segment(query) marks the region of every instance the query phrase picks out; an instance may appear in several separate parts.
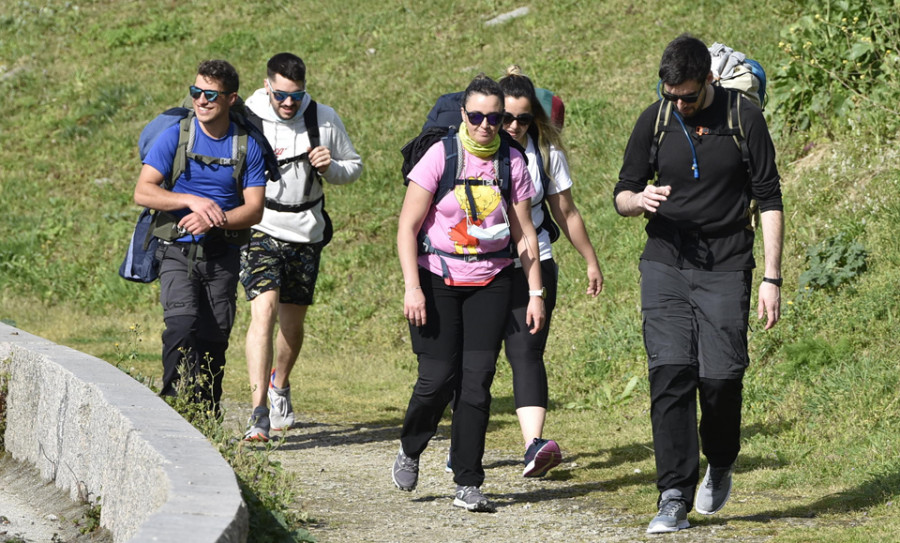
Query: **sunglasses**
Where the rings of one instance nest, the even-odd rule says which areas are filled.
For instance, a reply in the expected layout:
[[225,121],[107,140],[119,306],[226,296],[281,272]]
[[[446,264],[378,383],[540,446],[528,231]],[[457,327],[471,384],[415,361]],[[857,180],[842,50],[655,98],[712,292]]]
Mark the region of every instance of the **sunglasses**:
[[274,90],[270,82],[268,84],[271,91],[272,95],[277,102],[282,102],[289,97],[295,102],[301,101],[305,94],[305,90],[290,92]]
[[509,113],[503,113],[503,121],[504,125],[508,125],[513,123],[515,120],[520,125],[530,125],[534,119],[534,115],[530,113],[524,113],[514,116]]
[[215,102],[220,95],[230,94],[229,92],[210,90],[201,89],[193,85],[189,86],[189,92],[190,96],[194,99],[199,99],[201,95],[205,95],[207,101],[211,102]]
[[681,95],[677,95],[664,91],[661,93],[663,98],[669,101],[674,102],[681,101],[688,104],[695,103],[699,98],[702,93],[703,89],[702,88],[694,93]]
[[464,111],[470,123],[474,125],[481,125],[485,118],[490,126],[497,126],[500,122],[503,116],[502,112],[494,112],[486,114],[479,112],[469,112],[465,109]]

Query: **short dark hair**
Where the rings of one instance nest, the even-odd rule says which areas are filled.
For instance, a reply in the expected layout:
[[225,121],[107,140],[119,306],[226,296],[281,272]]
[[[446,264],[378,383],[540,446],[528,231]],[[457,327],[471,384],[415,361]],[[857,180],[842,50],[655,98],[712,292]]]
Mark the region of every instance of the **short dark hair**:
[[229,93],[233,93],[239,91],[239,76],[237,71],[231,64],[224,60],[204,60],[198,65],[197,74],[206,78],[216,80],[222,84],[224,92]]
[[498,83],[486,75],[482,72],[477,75],[470,83],[466,89],[464,96],[463,103],[465,105],[472,94],[481,94],[489,96],[495,96],[499,98],[502,109],[505,104],[505,96],[503,91]]
[[276,75],[280,75],[294,82],[305,82],[306,67],[302,59],[292,53],[282,52],[271,57],[267,64],[267,74],[270,79]]
[[700,40],[686,33],[670,42],[665,49],[662,56],[659,69],[659,78],[665,85],[676,86],[688,81],[696,81],[702,83],[707,80],[711,67],[711,58],[707,46]]

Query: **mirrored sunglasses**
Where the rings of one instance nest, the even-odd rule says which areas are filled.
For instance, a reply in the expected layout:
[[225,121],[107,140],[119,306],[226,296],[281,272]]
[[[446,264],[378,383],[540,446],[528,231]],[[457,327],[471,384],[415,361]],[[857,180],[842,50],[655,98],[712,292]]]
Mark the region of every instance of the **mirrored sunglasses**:
[[201,89],[193,85],[189,85],[189,92],[190,96],[194,99],[199,99],[201,95],[205,95],[207,101],[211,102],[215,102],[221,93],[223,95],[228,94],[227,92]]

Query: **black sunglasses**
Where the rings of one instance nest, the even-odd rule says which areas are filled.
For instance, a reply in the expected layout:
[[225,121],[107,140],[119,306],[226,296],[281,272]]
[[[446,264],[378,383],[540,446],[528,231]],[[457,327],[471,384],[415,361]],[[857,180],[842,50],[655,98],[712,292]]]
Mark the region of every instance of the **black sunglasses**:
[[694,103],[698,100],[704,90],[702,88],[694,93],[681,95],[677,95],[664,91],[661,93],[663,98],[667,100],[672,102],[676,102],[680,100],[685,103]]
[[205,95],[207,101],[212,102],[216,101],[220,94],[222,95],[231,94],[223,91],[208,90],[202,89],[193,85],[189,86],[189,92],[190,96],[194,99],[199,99],[201,95]]
[[490,126],[497,126],[500,122],[504,114],[500,112],[494,112],[486,114],[479,112],[469,112],[464,109],[464,111],[470,123],[477,125],[481,125],[485,118]]
[[515,116],[510,113],[506,112],[503,115],[503,122],[505,126],[511,124],[515,121],[517,121],[519,125],[530,125],[534,119],[534,115],[530,113],[523,113]]

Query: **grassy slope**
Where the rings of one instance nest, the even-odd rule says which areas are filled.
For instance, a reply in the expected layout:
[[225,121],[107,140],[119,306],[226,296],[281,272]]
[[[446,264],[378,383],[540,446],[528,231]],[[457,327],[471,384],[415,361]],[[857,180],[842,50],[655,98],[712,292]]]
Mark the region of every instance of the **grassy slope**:
[[[462,87],[480,70],[497,77],[508,63],[516,62],[541,85],[558,91],[567,104],[567,137],[578,205],[585,216],[607,278],[604,293],[593,302],[584,298],[583,265],[573,248],[561,242],[556,248],[562,271],[559,302],[547,354],[554,407],[548,428],[582,469],[570,472],[586,493],[645,522],[655,496],[643,350],[640,336],[636,260],[643,241],[642,222],[617,218],[609,202],[623,148],[635,116],[654,98],[655,67],[664,44],[682,31],[725,42],[771,65],[784,61],[776,49],[788,2],[756,2],[753,18],[709,0],[675,7],[671,2],[577,2],[533,3],[531,15],[499,27],[483,28],[482,21],[520,6],[511,1],[432,3],[404,1],[304,2],[288,8],[266,2],[207,2],[201,11],[176,2],[34,2],[0,1],[0,93],[8,103],[0,129],[0,316],[27,330],[99,356],[144,375],[158,375],[161,322],[157,285],[127,285],[115,273],[137,211],[130,198],[140,165],[135,144],[140,128],[159,111],[179,102],[199,60],[212,57],[228,58],[243,75],[242,95],[259,86],[267,57],[281,49],[299,53],[309,65],[309,90],[315,99],[337,108],[366,164],[359,183],[327,190],[337,233],[326,254],[297,377],[299,410],[376,423],[399,424],[414,377],[414,362],[401,312],[402,284],[394,248],[395,219],[402,197],[398,148],[415,134],[435,96]],[[803,541],[810,533],[781,517],[816,517],[816,540],[879,540],[899,528],[891,513],[900,475],[894,452],[900,411],[893,328],[899,305],[893,293],[900,250],[892,229],[900,212],[895,190],[874,201],[867,187],[897,186],[897,153],[889,148],[861,149],[858,141],[823,143],[804,156],[793,142],[779,141],[788,215],[785,261],[785,319],[768,334],[754,326],[751,339],[754,362],[746,383],[745,436],[734,502],[723,530]],[[870,248],[869,273],[830,300],[818,292],[802,301],[793,290],[804,267],[806,247],[837,231],[848,231]],[[490,445],[519,454],[519,434],[512,407],[508,365],[499,364]],[[240,304],[225,385],[230,398],[246,399],[243,341],[249,311]],[[636,376],[637,387],[627,394],[627,383]]]

